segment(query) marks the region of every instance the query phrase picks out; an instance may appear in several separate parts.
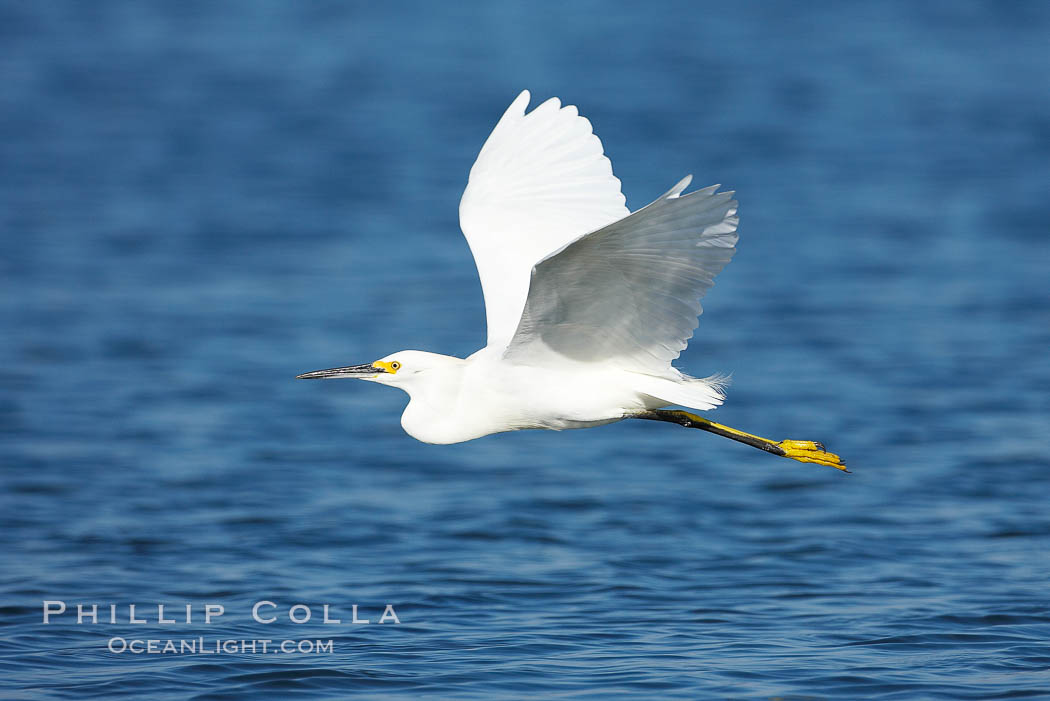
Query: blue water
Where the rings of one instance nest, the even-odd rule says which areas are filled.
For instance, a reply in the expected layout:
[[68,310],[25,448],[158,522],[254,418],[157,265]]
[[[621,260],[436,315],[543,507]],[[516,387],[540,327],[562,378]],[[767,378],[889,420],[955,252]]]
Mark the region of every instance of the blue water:
[[[491,3],[0,3],[0,698],[132,698],[529,697],[986,699],[1050,696],[1050,89],[1050,4],[906,3],[544,5]],[[457,221],[457,202],[474,156],[504,107],[526,86],[538,99],[557,94],[592,118],[635,209],[688,173],[739,192],[740,251],[708,296],[698,336],[678,364],[691,374],[735,373],[721,422],[763,435],[821,440],[848,459],[854,474],[783,460],[708,434],[642,421],[566,433],[521,432],[445,447],[418,444],[400,431],[401,392],[355,382],[294,382],[301,371],[372,360],[404,347],[467,355],[484,342],[481,290]],[[109,652],[110,640],[198,638],[333,641],[330,653],[149,654]],[[119,604],[119,623],[76,624],[75,604]],[[194,607],[192,623],[158,624],[156,604]],[[274,601],[280,621],[263,626],[249,615],[254,602]],[[43,601],[64,600],[70,611],[43,625]],[[311,606],[310,623],[288,623],[289,607]],[[226,614],[205,626],[204,605],[222,604]],[[389,603],[401,622],[377,623]],[[323,603],[342,624],[320,624]],[[128,623],[128,603],[149,621]],[[354,603],[369,626],[349,623]]]

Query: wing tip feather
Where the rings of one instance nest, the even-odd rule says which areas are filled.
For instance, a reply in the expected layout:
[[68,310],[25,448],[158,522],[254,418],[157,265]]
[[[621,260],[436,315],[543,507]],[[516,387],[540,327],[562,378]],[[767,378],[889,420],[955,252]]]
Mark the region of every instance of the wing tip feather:
[[671,199],[678,198],[685,189],[692,182],[693,174],[688,174],[672,187],[661,199]]
[[523,89],[512,102],[507,111],[520,107],[519,110],[523,115],[531,100],[531,92],[527,89]]

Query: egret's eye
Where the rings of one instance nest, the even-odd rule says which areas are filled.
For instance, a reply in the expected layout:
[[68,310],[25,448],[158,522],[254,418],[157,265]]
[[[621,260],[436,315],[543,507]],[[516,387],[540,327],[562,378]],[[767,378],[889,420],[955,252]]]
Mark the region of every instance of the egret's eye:
[[390,365],[391,370],[395,372],[399,370],[401,367],[401,363],[398,361],[393,361]]

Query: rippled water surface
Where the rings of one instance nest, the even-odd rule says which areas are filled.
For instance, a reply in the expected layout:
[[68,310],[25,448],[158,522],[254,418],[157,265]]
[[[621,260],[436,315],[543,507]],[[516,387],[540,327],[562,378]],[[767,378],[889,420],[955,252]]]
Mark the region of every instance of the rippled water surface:
[[[1050,696],[1050,359],[1050,90],[1050,11],[1045,3],[718,4],[608,5],[281,3],[5,3],[0,12],[0,698],[121,698],[534,697],[975,699]],[[698,336],[678,364],[692,374],[735,373],[720,421],[768,436],[819,439],[849,459],[854,475],[779,459],[708,434],[640,421],[575,432],[506,434],[455,446],[423,446],[400,431],[404,395],[380,386],[292,381],[305,370],[372,360],[404,347],[467,355],[484,342],[481,289],[457,223],[457,201],[476,151],[505,106],[523,88],[579,104],[601,136],[634,210],[687,174],[739,191],[740,251],[708,296]],[[109,640],[218,640],[333,641],[326,653],[114,654]],[[75,604],[100,604],[100,622],[76,624]],[[253,622],[252,605],[272,600],[277,623]],[[66,601],[68,612],[43,625],[43,601]],[[309,623],[288,622],[294,604],[310,606]],[[157,623],[157,603],[178,614],[176,624]],[[224,615],[204,624],[204,605],[224,605]],[[401,621],[378,624],[388,603]],[[341,624],[321,624],[323,604]],[[147,623],[129,623],[129,603]]]

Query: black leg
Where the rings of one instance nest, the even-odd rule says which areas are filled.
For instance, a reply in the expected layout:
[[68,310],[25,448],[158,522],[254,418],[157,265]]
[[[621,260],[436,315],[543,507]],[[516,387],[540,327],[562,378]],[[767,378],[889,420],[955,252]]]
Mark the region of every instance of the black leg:
[[663,421],[677,424],[684,427],[701,429],[751,446],[776,455],[800,461],[830,466],[845,472],[849,472],[841,458],[836,454],[827,452],[823,444],[817,442],[791,440],[775,441],[750,434],[713,422],[691,413],[680,410],[651,410],[634,415],[633,418]]

